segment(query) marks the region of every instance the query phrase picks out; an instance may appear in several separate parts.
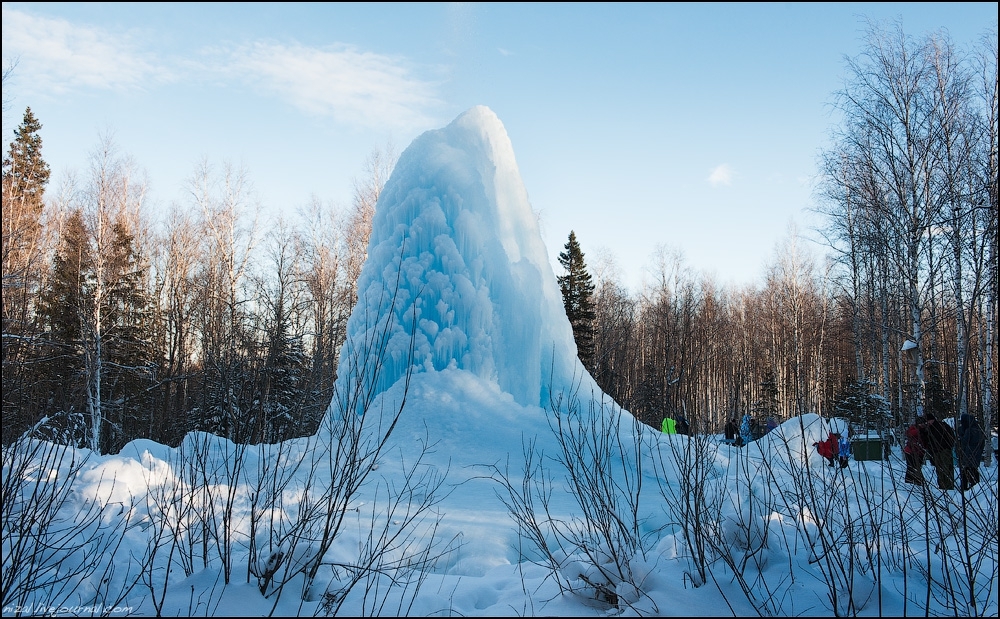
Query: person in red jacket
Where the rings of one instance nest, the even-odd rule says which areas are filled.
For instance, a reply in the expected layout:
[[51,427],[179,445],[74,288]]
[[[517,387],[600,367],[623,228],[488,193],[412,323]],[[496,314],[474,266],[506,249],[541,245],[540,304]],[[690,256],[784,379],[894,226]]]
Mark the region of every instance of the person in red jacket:
[[817,442],[813,444],[816,447],[819,454],[828,461],[828,465],[832,467],[835,466],[835,462],[839,454],[839,433],[834,432],[830,432],[827,440]]
[[918,416],[913,424],[905,432],[905,436],[906,442],[903,448],[904,455],[906,460],[906,472],[904,478],[905,483],[910,483],[920,485],[924,485],[926,482],[923,476],[922,467],[925,457],[926,449],[922,440],[921,433],[921,429],[924,422],[923,416]]

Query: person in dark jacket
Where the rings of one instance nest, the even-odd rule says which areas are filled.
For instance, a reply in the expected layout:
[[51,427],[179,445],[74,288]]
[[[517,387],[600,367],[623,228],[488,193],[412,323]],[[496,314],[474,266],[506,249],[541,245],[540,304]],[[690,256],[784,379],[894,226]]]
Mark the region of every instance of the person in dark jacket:
[[918,416],[913,424],[908,428],[905,433],[906,442],[903,448],[903,452],[906,460],[906,472],[904,478],[904,482],[920,485],[925,485],[925,480],[921,470],[924,461],[926,450],[921,437],[921,428],[924,422],[923,416]]
[[926,413],[926,422],[922,428],[921,437],[923,442],[926,447],[937,474],[938,488],[944,490],[954,490],[954,458],[953,454],[955,441],[954,431],[949,425],[937,420],[932,413]]
[[979,465],[982,460],[985,447],[985,435],[975,420],[968,414],[962,414],[959,420],[957,435],[957,451],[961,483],[960,488],[963,493],[980,482]]
[[688,422],[684,416],[680,416],[676,421],[676,433],[679,434],[688,435],[689,433],[690,427]]
[[738,427],[736,421],[736,419],[731,417],[727,422],[724,429],[724,436],[727,443],[735,444],[738,433]]

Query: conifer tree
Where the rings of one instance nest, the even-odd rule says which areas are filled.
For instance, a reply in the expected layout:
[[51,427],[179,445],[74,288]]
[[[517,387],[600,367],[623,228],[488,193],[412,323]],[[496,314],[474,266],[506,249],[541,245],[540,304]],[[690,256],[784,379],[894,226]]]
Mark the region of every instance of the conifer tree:
[[867,380],[852,380],[848,381],[839,397],[834,402],[834,414],[839,417],[844,417],[850,420],[852,426],[866,430],[883,430],[891,424],[891,412],[889,402],[876,393],[877,385]]
[[35,364],[40,354],[34,335],[35,321],[35,303],[41,279],[42,227],[41,221],[44,191],[51,171],[41,155],[40,124],[28,107],[21,124],[14,132],[15,136],[2,163],[2,289],[3,369],[3,435],[5,444],[31,424],[38,408],[39,396],[33,391],[36,384]]
[[23,331],[27,324],[27,299],[32,294],[37,274],[30,271],[40,250],[41,220],[44,191],[50,177],[50,168],[41,156],[40,124],[28,107],[21,124],[15,131],[15,137],[2,164],[3,317],[5,334],[11,331]]
[[272,443],[302,435],[299,425],[305,425],[300,423],[301,403],[304,398],[303,390],[308,366],[308,358],[305,353],[300,339],[292,334],[286,320],[281,320],[268,336],[267,353],[264,363],[262,394],[262,434],[255,438],[256,442]]
[[576,238],[575,232],[571,231],[563,252],[559,254],[558,260],[567,273],[557,278],[563,298],[566,314],[571,324],[580,359],[589,370],[593,368],[594,344],[594,328],[595,312],[593,302],[595,286],[585,263],[584,255]]
[[157,365],[157,350],[150,338],[155,329],[154,307],[148,288],[148,264],[128,224],[122,216],[112,224],[112,239],[107,252],[108,282],[106,296],[104,348],[106,359],[104,386],[106,400],[115,404],[105,405],[107,415],[117,433],[106,437],[108,450],[114,450],[132,438],[151,436],[151,416],[153,405],[150,388],[155,376]]
[[950,390],[946,389],[943,383],[940,370],[936,364],[928,364],[928,378],[924,386],[925,401],[924,402],[925,411],[934,415],[937,419],[942,420],[954,413],[954,397]]
[[42,197],[50,175],[50,168],[41,155],[42,142],[39,132],[42,126],[29,107],[25,111],[21,125],[14,131],[15,139],[11,142],[8,154],[3,163],[4,194],[5,199],[10,196],[28,205],[33,210],[40,211],[42,204]]
[[83,447],[86,439],[85,422],[76,422],[85,407],[82,317],[87,310],[90,301],[88,297],[89,282],[93,269],[87,230],[80,210],[75,210],[67,217],[39,305],[39,317],[46,347],[38,378],[37,392],[45,404],[40,412],[50,419],[46,426],[47,436],[54,440]]
[[767,369],[764,374],[764,378],[760,383],[760,398],[754,404],[752,408],[754,415],[758,417],[762,420],[769,416],[777,416],[779,411],[779,391],[773,370]]
[[143,228],[140,214],[144,186],[131,180],[135,175],[130,163],[116,156],[112,142],[106,139],[94,156],[91,179],[68,215],[42,296],[39,312],[49,352],[45,375],[40,378],[49,386],[45,415],[84,416],[87,434],[83,445],[100,454],[114,452],[130,439],[151,435],[152,394],[159,354],[154,343],[155,325],[147,259],[135,235]]
[[[76,210],[67,219],[46,287],[42,294],[39,312],[50,349],[41,376],[48,406],[44,412],[52,418],[50,434],[53,438],[82,446],[88,443],[63,438],[75,434],[66,419],[75,418],[88,406],[87,397],[98,398],[102,413],[98,421],[97,440],[88,444],[110,453],[132,438],[150,436],[151,386],[156,364],[156,353],[148,335],[153,331],[152,303],[146,288],[147,267],[127,224],[120,219],[111,225],[111,239],[104,249],[103,283],[98,281],[92,231],[87,228],[82,211]],[[99,390],[94,392],[95,370],[100,372]],[[99,282],[103,289],[100,295],[96,294]]]

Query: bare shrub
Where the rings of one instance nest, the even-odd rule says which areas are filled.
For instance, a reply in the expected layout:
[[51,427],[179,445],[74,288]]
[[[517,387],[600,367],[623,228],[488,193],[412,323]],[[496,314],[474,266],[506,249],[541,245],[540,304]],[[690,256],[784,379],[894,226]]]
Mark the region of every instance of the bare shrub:
[[682,537],[685,552],[690,562],[690,568],[687,573],[693,585],[698,588],[708,581],[709,567],[713,559],[711,535],[718,525],[718,517],[722,510],[723,497],[718,482],[720,475],[714,464],[716,460],[716,445],[709,434],[699,434],[696,422],[691,428],[691,435],[662,435],[662,440],[669,442],[670,449],[654,449],[652,459],[660,493],[669,509],[669,514],[676,519],[672,524],[678,528]]
[[[392,316],[371,314],[356,310],[356,314],[369,319],[364,337],[355,340],[347,353],[349,360],[341,365],[349,373],[339,379],[333,400],[322,423],[300,484],[294,484],[298,508],[289,518],[283,505],[274,505],[271,512],[277,516],[267,524],[269,554],[259,553],[251,569],[264,596],[274,598],[274,606],[291,583],[298,582],[301,602],[319,601],[318,611],[336,615],[346,604],[363,614],[384,614],[392,603],[399,613],[411,604],[428,572],[454,549],[455,540],[440,540],[436,533],[441,516],[435,508],[445,498],[444,483],[447,474],[423,462],[434,446],[426,439],[416,461],[401,463],[404,473],[401,487],[379,479],[375,472],[390,450],[390,439],[405,409],[411,379],[415,324],[410,324],[408,354],[403,361],[406,368],[396,400],[378,389],[393,331]],[[354,534],[350,525],[357,520],[357,553],[345,558],[332,551]],[[394,309],[400,300],[398,280],[394,289],[385,287],[375,306]],[[359,497],[363,488],[372,488],[375,498],[367,522],[360,512]],[[281,492],[273,492],[265,505],[281,498]]]
[[546,457],[531,441],[524,446],[525,463],[520,484],[513,481],[509,464],[502,472],[497,464],[490,466],[492,477],[501,487],[497,494],[518,526],[520,535],[535,562],[547,568],[561,593],[577,596],[599,607],[647,614],[659,612],[655,603],[642,588],[651,537],[642,533],[639,509],[642,484],[641,465],[645,450],[642,440],[641,423],[612,402],[592,400],[585,411],[574,391],[553,397],[547,418],[560,450],[553,458],[566,472],[564,483],[580,513],[563,518],[551,513],[551,497],[558,484],[544,470],[543,462]]
[[[119,553],[133,510],[132,502],[107,502],[77,496],[73,487],[90,454],[72,447],[35,439],[30,431],[3,448],[0,505],[3,562],[2,575],[3,613],[21,615],[47,614],[64,607],[85,607],[101,614],[114,608],[129,597],[138,580],[130,560]],[[95,483],[99,494],[112,495],[116,480],[99,478]]]

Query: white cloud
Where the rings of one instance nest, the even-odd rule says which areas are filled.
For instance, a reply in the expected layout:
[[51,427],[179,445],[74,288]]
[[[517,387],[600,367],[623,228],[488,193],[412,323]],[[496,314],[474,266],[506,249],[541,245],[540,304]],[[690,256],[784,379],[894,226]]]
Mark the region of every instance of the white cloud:
[[727,164],[721,164],[712,170],[710,174],[707,178],[708,182],[715,186],[722,185],[731,185],[733,173],[729,165]]
[[210,49],[200,59],[186,52],[162,59],[143,48],[142,41],[135,34],[114,32],[104,29],[31,14],[4,6],[2,14],[3,66],[16,59],[19,87],[34,93],[58,96],[75,90],[90,89],[118,90],[139,89],[157,81],[213,79],[218,84],[231,80],[247,82],[311,114],[330,116],[341,122],[376,127],[423,129],[437,122],[429,112],[441,105],[435,83],[415,77],[407,59],[365,51],[343,43],[314,48],[296,43],[253,42],[242,45]]
[[416,128],[425,127],[431,122],[424,111],[441,103],[432,84],[412,76],[404,59],[363,51],[349,45],[340,44],[319,48],[300,45],[258,42],[230,50],[227,54],[225,69],[288,101],[308,113],[334,116],[338,121],[379,127],[390,126]]
[[76,25],[64,20],[36,16],[4,6],[2,10],[2,42],[4,64],[17,60],[17,73],[27,77],[19,82],[19,87],[42,94],[61,95],[75,89],[88,88],[120,90],[140,87],[149,77],[166,78],[168,73],[153,61],[149,55],[139,52],[126,35],[111,32],[95,27]]

